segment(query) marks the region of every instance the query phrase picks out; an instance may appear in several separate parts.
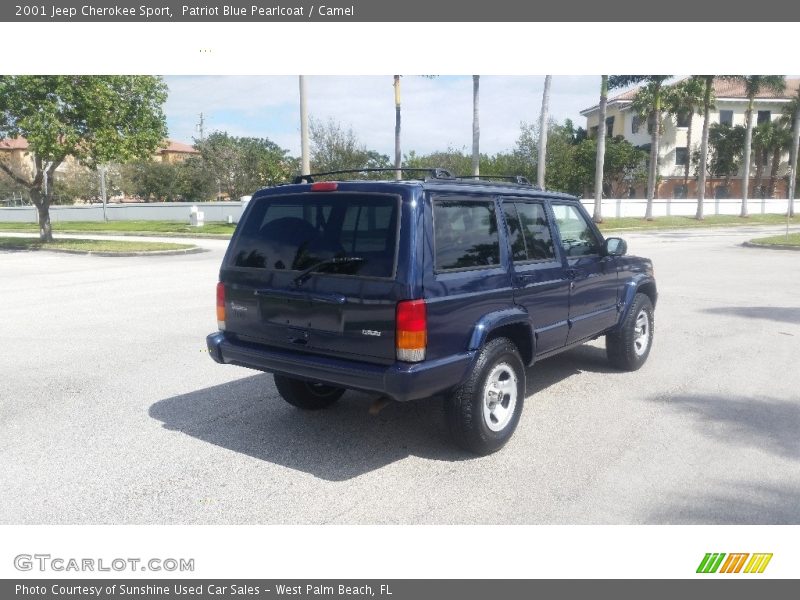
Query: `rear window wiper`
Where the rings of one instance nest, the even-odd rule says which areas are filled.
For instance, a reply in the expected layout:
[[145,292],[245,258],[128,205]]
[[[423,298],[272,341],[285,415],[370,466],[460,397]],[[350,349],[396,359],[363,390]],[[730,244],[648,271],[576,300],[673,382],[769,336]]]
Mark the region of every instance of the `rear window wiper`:
[[365,262],[367,260],[362,257],[336,257],[324,260],[323,260],[316,263],[303,270],[293,279],[293,283],[297,286],[301,285],[310,274],[311,273],[324,266],[338,264],[344,264]]

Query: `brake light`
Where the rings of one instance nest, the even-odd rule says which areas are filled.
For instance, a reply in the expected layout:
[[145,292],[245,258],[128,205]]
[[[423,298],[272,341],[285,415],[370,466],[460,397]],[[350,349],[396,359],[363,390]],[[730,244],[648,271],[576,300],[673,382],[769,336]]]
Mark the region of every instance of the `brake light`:
[[409,362],[418,362],[425,359],[427,340],[427,316],[425,300],[410,300],[398,302],[396,312],[396,355],[398,360]]
[[218,327],[219,330],[224,331],[225,329],[225,290],[223,282],[218,282],[216,289],[216,311]]
[[311,192],[325,192],[336,191],[338,187],[338,183],[334,182],[316,182],[311,185]]

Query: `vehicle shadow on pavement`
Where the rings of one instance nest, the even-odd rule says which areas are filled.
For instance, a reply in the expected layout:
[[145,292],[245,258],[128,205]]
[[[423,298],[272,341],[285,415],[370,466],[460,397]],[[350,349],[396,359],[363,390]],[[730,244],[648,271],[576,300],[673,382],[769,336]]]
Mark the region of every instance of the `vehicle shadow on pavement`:
[[[391,402],[376,415],[369,414],[369,408],[377,396],[349,390],[332,408],[319,411],[301,411],[287,404],[278,395],[271,375],[261,374],[162,400],[150,406],[149,415],[162,423],[164,428],[180,432],[215,445],[331,481],[343,481],[381,468],[411,455],[441,461],[458,461],[476,459],[474,455],[462,451],[453,445],[445,424],[441,399],[435,398],[403,403]],[[586,346],[542,362],[529,370],[527,395],[533,394],[585,370],[607,369],[604,350]]]
[[735,316],[748,318],[770,320],[779,322],[796,324],[800,323],[800,308],[796,307],[717,307],[705,309],[702,311],[710,314]]
[[605,348],[588,345],[582,345],[573,349],[538,362],[527,371],[526,397],[540,392],[572,376],[585,372],[612,374],[621,374],[622,372],[610,366],[606,354]]
[[456,461],[475,458],[453,446],[445,426],[440,399],[434,399],[403,403],[391,402],[377,415],[370,415],[368,409],[377,397],[349,390],[333,407],[318,411],[302,411],[287,404],[277,393],[271,375],[260,374],[232,382],[161,400],[150,406],[149,416],[162,422],[164,427],[234,451],[331,481],[343,481],[381,468],[411,455],[437,460]]

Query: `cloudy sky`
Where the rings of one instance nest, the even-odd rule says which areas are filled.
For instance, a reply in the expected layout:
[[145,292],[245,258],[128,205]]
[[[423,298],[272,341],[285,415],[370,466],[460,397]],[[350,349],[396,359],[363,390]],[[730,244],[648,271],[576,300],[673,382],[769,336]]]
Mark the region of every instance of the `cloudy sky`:
[[[166,109],[170,138],[189,143],[199,135],[197,127],[200,112],[204,115],[206,134],[218,130],[237,136],[267,137],[296,155],[300,153],[298,81],[295,77],[227,76],[166,76],[170,91]],[[416,150],[419,154],[449,148],[471,148],[472,96],[472,78],[468,76],[442,76],[434,78],[404,76],[402,80],[403,151]],[[332,118],[353,129],[363,144],[386,155],[393,155],[394,139],[394,106],[392,76],[307,76],[308,108],[311,117],[325,119]],[[535,122],[539,115],[544,78],[520,76],[482,76],[480,94],[481,152],[493,153],[512,148],[518,136],[520,122]],[[599,76],[554,76],[551,89],[550,115],[559,122],[569,117],[578,125],[585,125],[579,111],[596,103],[599,89]]]

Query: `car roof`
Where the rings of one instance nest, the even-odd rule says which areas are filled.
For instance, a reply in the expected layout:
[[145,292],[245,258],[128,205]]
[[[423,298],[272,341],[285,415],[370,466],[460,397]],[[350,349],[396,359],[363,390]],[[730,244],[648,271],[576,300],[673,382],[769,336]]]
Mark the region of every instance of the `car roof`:
[[[500,194],[546,198],[577,202],[580,201],[577,197],[560,192],[543,190],[536,186],[511,182],[486,179],[454,179],[428,178],[430,179],[388,180],[367,180],[363,179],[337,180],[343,187],[343,191],[357,191],[361,189],[372,192],[384,187],[415,187],[430,191],[449,193],[473,193]],[[310,191],[312,184],[306,183],[286,184],[261,189],[256,192],[259,196],[274,193],[301,193]]]

